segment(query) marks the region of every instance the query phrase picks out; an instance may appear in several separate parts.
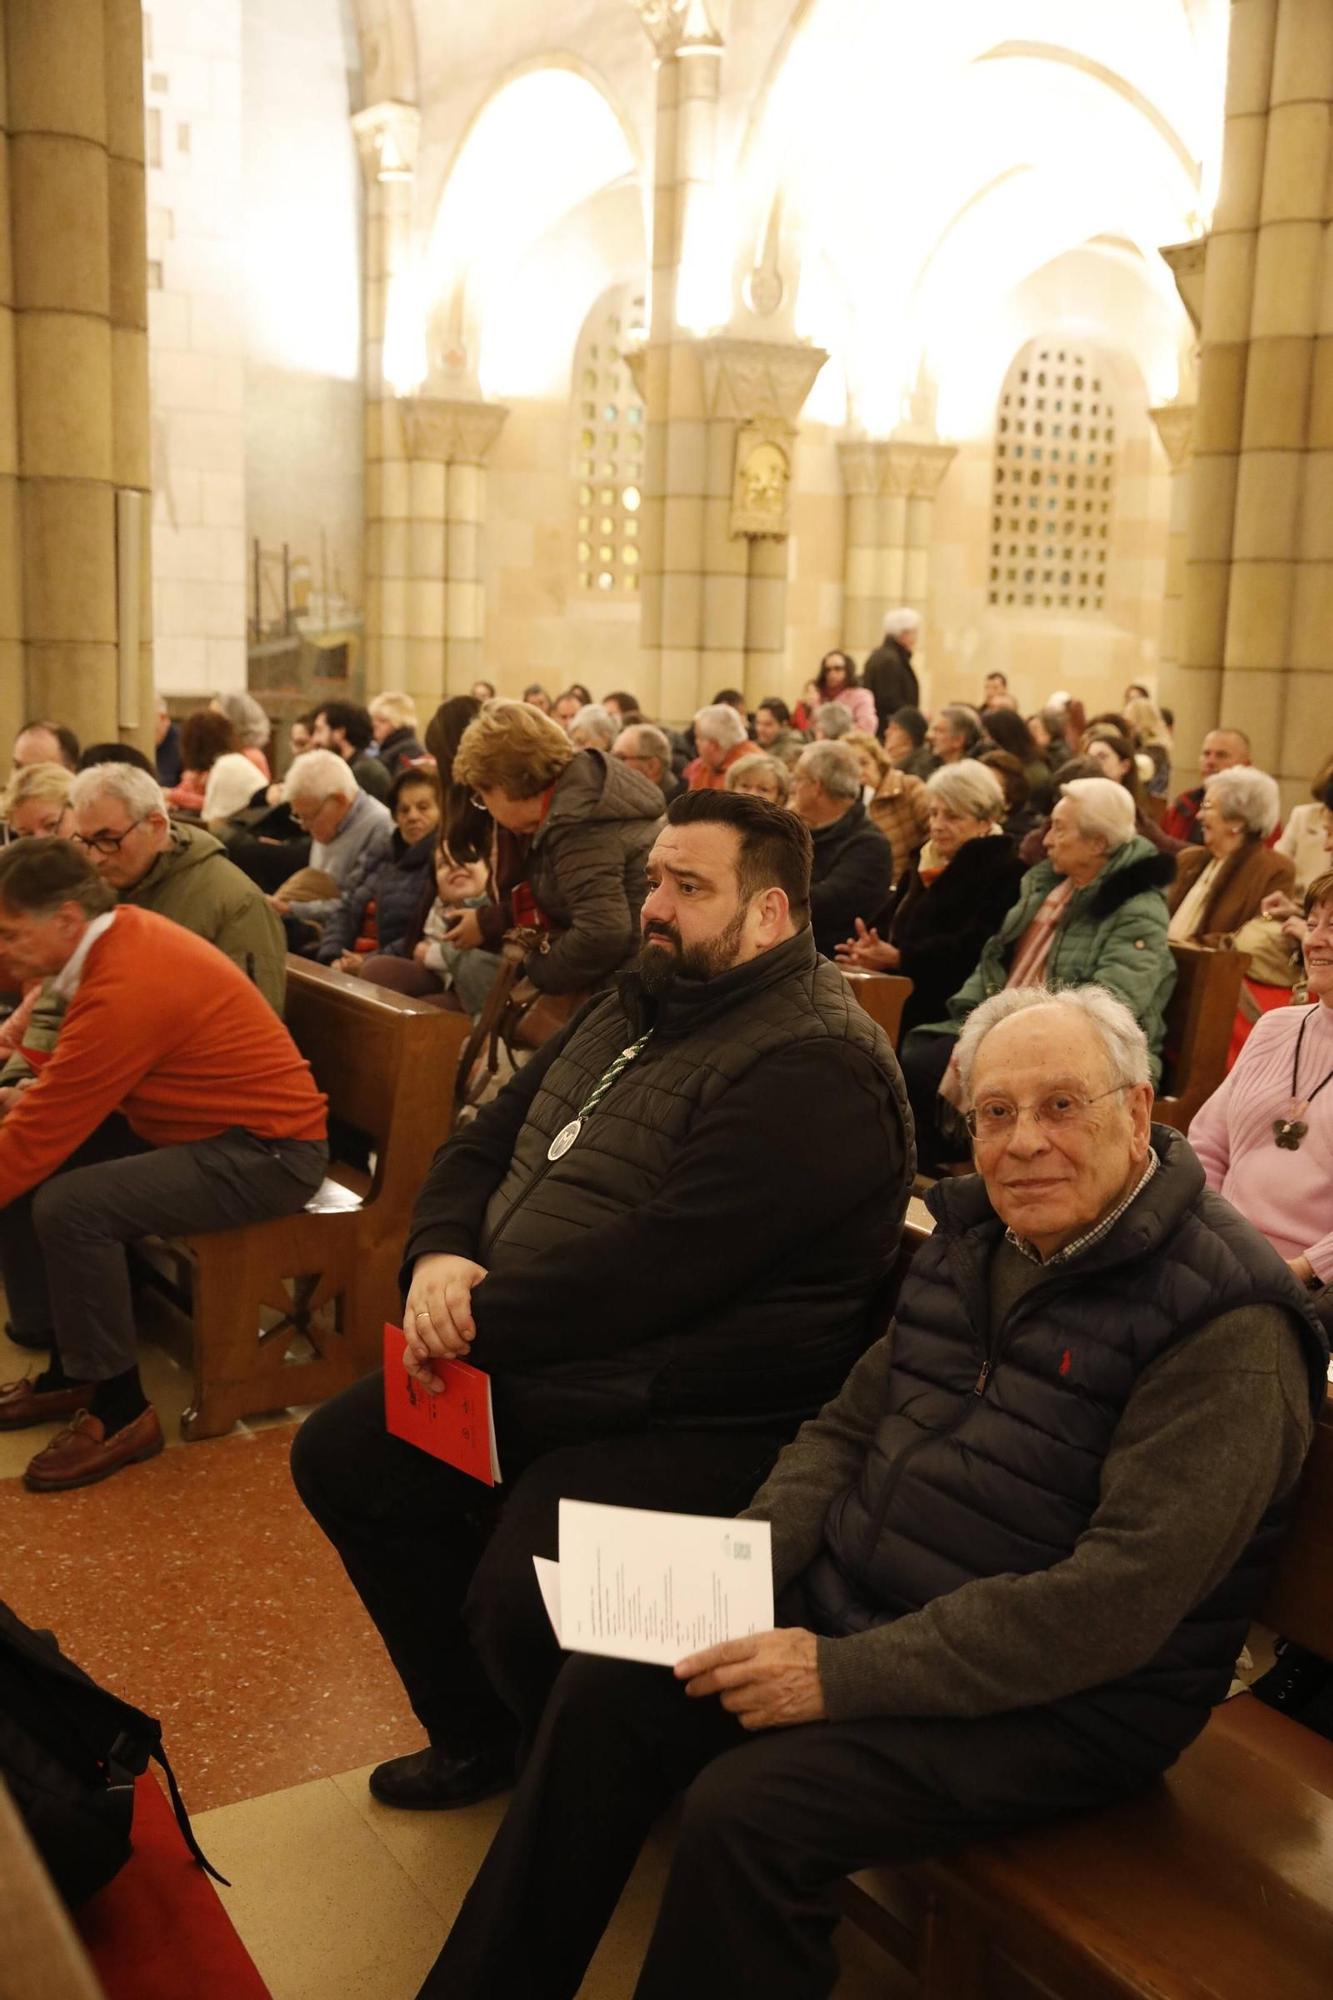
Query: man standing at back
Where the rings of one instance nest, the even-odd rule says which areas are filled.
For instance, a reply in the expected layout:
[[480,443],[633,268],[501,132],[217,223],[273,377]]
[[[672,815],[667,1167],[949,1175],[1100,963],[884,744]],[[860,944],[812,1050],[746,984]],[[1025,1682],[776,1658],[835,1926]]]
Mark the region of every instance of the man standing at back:
[[378,1767],[370,1788],[383,1802],[410,1807],[460,1806],[509,1782],[517,1729],[532,1733],[560,1660],[536,1587],[531,1554],[554,1556],[561,1496],[714,1514],[742,1506],[784,1442],[834,1392],[876,1328],[875,1301],[895,1256],[914,1161],[896,1059],[835,968],[818,961],[809,927],[810,835],[794,815],[746,795],[700,791],[676,799],[649,857],[638,966],[576,1016],[436,1158],[413,1217],[403,1268],[410,1369],[430,1385],[436,1359],[463,1355],[490,1374],[504,1486],[493,1493],[385,1433],[383,1385],[375,1376],[321,1407],[298,1433],[292,1467],[302,1497],[334,1544],[384,1639],[429,1739],[429,1749]]
[[876,706],[878,730],[881,735],[895,711],[903,707],[918,707],[920,698],[918,678],[911,661],[920,632],[920,616],[909,607],[901,607],[885,613],[883,642],[867,657],[862,674],[863,684],[871,690]]

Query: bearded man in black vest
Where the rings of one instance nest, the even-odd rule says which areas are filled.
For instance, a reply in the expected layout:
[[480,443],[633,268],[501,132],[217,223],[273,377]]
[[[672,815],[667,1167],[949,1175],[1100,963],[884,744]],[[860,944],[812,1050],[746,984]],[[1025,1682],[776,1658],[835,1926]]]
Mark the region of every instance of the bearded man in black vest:
[[493,1492],[385,1432],[382,1378],[372,1377],[315,1411],[296,1436],[292,1472],[305,1503],[336,1547],[401,1676],[430,1745],[377,1767],[370,1788],[383,1803],[422,1808],[463,1805],[509,1783],[519,1742],[532,1734],[562,1661],[543,1608],[530,1557],[556,1556],[560,1497],[722,1515],[742,1508],[798,1426],[836,1392],[883,1322],[882,1294],[895,1261],[913,1166],[910,1120],[894,1053],[836,968],[817,957],[809,926],[811,836],[795,816],[748,795],[702,790],[677,797],[649,857],[639,960],[613,992],[594,999],[437,1155],[415,1210],[403,1265],[408,1371],[431,1388],[436,1360],[461,1356],[489,1373],[503,1486]]
[[787,1447],[747,1512],[771,1523],[779,1629],[660,1668],[578,1657],[561,1671],[513,1802],[423,1992],[463,2000],[513,1993],[534,2000],[573,1996],[650,1825],[673,1792],[687,1786],[675,1854],[635,2000],[814,1999],[833,1990],[837,1882],[860,1866],[936,1856],[983,1837],[1122,1797],[1169,1766],[1224,1696],[1324,1399],[1327,1345],[1300,1285],[1265,1239],[1211,1191],[1185,1139],[1152,1124],[1147,1042],[1127,1008],[1101,988],[1007,990],[976,1009],[959,1043],[979,1174],[940,1183],[928,1198],[937,1226],[906,1272],[889,1335],[867,1352],[836,1399]]

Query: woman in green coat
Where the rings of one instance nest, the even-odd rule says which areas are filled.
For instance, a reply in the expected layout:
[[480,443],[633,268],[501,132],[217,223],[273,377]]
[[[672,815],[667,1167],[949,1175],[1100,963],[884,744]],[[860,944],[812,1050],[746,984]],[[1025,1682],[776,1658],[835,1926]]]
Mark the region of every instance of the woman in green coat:
[[1045,838],[1047,858],[1026,873],[1016,902],[983,948],[976,970],[949,1002],[948,1019],[916,1028],[905,1042],[900,1059],[916,1122],[919,1163],[927,1173],[947,1159],[966,1156],[957,1136],[940,1131],[957,1123],[941,1116],[940,1091],[952,1102],[949,1072],[954,1047],[963,1022],[981,1001],[1010,985],[1044,985],[1052,989],[1092,983],[1104,987],[1127,1005],[1147,1035],[1154,1082],[1160,1077],[1166,1008],[1177,977],[1167,937],[1168,915],[1164,893],[1175,875],[1175,860],[1135,833],[1133,801],[1124,789],[1105,778],[1087,778],[1066,784]]

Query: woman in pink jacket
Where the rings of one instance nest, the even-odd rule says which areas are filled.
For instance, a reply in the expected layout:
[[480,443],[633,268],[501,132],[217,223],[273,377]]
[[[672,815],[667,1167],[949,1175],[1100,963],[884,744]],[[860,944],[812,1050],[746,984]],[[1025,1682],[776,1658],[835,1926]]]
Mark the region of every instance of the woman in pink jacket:
[[1306,894],[1307,929],[1303,945],[1310,1005],[1281,1007],[1264,1014],[1256,1024],[1229,1076],[1193,1119],[1188,1137],[1204,1168],[1207,1182],[1266,1235],[1314,1297],[1317,1310],[1333,1324],[1333,1043],[1333,871],[1313,880]]
[[846,707],[852,715],[854,729],[878,736],[876,709],[872,692],[858,682],[855,663],[850,655],[840,649],[834,649],[823,657],[815,684],[823,703],[837,702]]

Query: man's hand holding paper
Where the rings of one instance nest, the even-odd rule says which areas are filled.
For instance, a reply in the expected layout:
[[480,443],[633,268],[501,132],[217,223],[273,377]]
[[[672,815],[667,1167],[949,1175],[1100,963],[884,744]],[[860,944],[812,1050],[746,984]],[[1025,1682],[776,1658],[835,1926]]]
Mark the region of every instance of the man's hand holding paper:
[[816,1634],[802,1628],[784,1628],[722,1643],[686,1657],[673,1669],[678,1679],[686,1681],[686,1693],[692,1697],[719,1695],[722,1705],[748,1730],[791,1726],[825,1719],[824,1697],[818,1671]]

